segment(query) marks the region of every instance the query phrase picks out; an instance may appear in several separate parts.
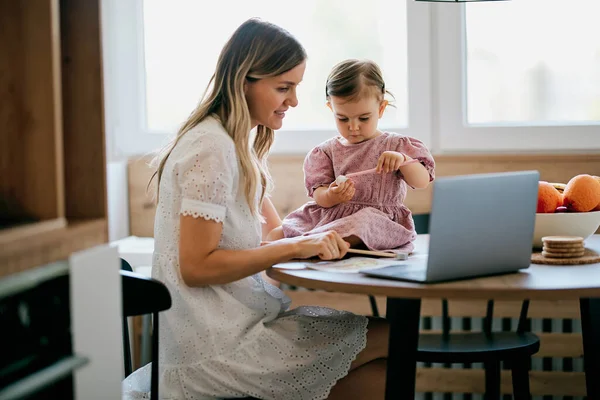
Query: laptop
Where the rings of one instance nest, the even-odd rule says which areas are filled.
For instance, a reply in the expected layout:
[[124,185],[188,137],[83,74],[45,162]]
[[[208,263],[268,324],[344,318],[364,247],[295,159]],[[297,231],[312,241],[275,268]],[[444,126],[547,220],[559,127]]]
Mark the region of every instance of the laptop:
[[391,266],[362,272],[363,274],[376,277],[426,283],[447,281],[515,272],[529,267],[532,251],[538,191],[539,171],[520,171],[489,174],[478,174],[439,178],[434,181],[431,213],[429,224],[429,242],[427,254],[414,253],[407,261]]

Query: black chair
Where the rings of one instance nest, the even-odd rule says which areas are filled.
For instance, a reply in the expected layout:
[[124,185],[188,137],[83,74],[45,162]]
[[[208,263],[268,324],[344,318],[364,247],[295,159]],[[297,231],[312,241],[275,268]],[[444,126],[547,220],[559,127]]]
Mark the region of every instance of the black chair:
[[522,304],[518,326],[516,332],[492,332],[493,307],[494,303],[492,299],[488,301],[482,332],[451,333],[447,299],[442,299],[442,334],[420,334],[417,355],[417,361],[429,363],[483,363],[485,371],[485,400],[500,400],[501,361],[512,370],[513,395],[515,400],[530,400],[529,371],[531,364],[531,356],[539,351],[540,341],[536,335],[526,331],[529,300],[525,300]]
[[124,357],[125,377],[129,376],[132,372],[132,364],[127,317],[136,316],[147,314],[152,314],[153,325],[152,342],[151,388],[151,400],[158,400],[159,396],[158,377],[159,353],[158,349],[159,343],[159,322],[158,313],[171,308],[171,296],[166,286],[159,281],[133,272],[129,263],[121,258],[122,299],[123,307],[123,335]]

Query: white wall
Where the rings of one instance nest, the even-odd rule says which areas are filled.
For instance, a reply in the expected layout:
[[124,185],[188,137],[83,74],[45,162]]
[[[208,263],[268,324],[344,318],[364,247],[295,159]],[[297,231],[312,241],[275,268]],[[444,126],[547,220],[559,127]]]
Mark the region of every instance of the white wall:
[[89,400],[121,399],[121,382],[123,378],[122,313],[120,266],[117,248],[103,245],[72,254],[69,260],[70,267],[71,311],[74,353],[88,358],[90,362],[75,372],[75,398]]
[[107,187],[108,209],[109,241],[117,240],[129,235],[129,221],[127,175],[127,157],[118,155],[115,149],[116,136],[120,126],[118,104],[118,88],[107,83],[115,80],[115,66],[122,56],[109,44],[118,42],[117,31],[108,25],[117,13],[114,0],[101,0],[102,35],[103,47],[103,66],[104,88],[105,142],[107,165]]
[[127,161],[116,161],[112,162],[108,162],[107,169],[108,220],[109,230],[109,242],[129,236],[129,218],[128,195],[127,166]]

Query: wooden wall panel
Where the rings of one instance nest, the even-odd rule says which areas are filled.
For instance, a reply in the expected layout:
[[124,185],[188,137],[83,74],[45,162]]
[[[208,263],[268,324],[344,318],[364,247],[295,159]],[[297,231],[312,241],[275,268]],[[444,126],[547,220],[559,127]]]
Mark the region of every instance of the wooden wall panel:
[[128,171],[129,216],[130,235],[145,237],[153,237],[154,233],[153,226],[154,226],[155,206],[153,185],[148,191],[148,184],[153,172],[149,165],[151,159],[146,157],[136,157],[129,160]]
[[[540,171],[541,179],[554,182],[566,182],[575,175],[585,173],[600,176],[600,154],[588,155],[479,155],[451,156],[445,155],[436,157],[436,173],[438,177],[475,173],[500,172],[534,169]],[[275,185],[272,200],[280,215],[285,216],[308,200],[303,181],[302,156],[283,156],[277,155],[270,158],[271,171]],[[129,166],[130,221],[131,233],[138,236],[153,236],[154,207],[151,196],[146,193],[146,186],[151,173],[147,164],[149,159],[141,157],[131,158]],[[426,190],[410,190],[405,203],[416,214],[429,212],[431,204],[431,184]]]

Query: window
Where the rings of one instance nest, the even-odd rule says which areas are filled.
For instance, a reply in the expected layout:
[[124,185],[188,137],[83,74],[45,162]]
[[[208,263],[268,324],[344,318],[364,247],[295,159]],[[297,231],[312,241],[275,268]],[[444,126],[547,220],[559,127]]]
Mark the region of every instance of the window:
[[550,1],[546,0],[519,0],[494,5],[490,7],[470,7],[466,9],[467,79],[467,119],[469,124],[509,124],[513,123],[551,125],[581,123],[600,121],[600,26],[597,22],[600,6],[597,0]]
[[[143,16],[146,83],[146,124],[150,132],[173,132],[185,119],[197,103],[205,89],[213,72],[220,50],[236,27],[249,17],[258,16],[283,27],[296,36],[306,49],[309,56],[305,77],[298,89],[300,106],[288,113],[282,131],[300,131],[331,130],[334,126],[330,111],[325,106],[324,89],[328,72],[338,62],[347,58],[368,58],[378,62],[384,73],[387,85],[395,95],[396,107],[388,109],[381,125],[386,128],[401,128],[407,125],[407,92],[406,1],[374,0],[368,5],[360,0],[306,0],[284,7],[280,1],[266,0],[214,2],[210,12],[215,18],[206,17],[206,4],[196,0],[143,0]],[[218,17],[227,14],[227,19]]]
[[408,36],[429,39],[429,7],[410,0],[373,0],[370,4],[360,0],[307,0],[295,3],[293,7],[271,0],[257,0],[250,2],[240,0],[215,2],[208,11],[205,3],[195,0],[104,0],[103,5],[107,86],[107,126],[114,137],[110,153],[124,156],[152,151],[164,145],[197,104],[204,92],[215,67],[219,52],[237,26],[248,18],[256,16],[280,25],[296,36],[306,49],[309,57],[303,81],[298,88],[299,106],[288,113],[281,131],[277,133],[273,152],[301,154],[335,134],[335,124],[330,111],[325,105],[324,87],[328,73],[337,62],[347,58],[368,58],[377,62],[382,68],[388,89],[394,94],[394,106],[388,108],[380,124],[380,128],[411,134],[429,143],[430,66],[428,45],[409,43]]
[[600,11],[600,4],[595,0],[574,0],[566,3],[561,0],[521,0],[509,2],[474,3],[451,8],[446,4],[434,9],[437,44],[437,104],[439,112],[439,123],[435,132],[439,150],[448,152],[493,151],[559,151],[599,149],[600,143],[600,29],[594,18]]
[[358,0],[308,0],[285,6],[272,0],[225,0],[212,4],[209,12],[204,3],[196,0],[104,0],[102,4],[106,87],[105,91],[109,158],[150,152],[162,146],[196,105],[204,91],[222,45],[241,22],[251,16],[258,16],[281,25],[297,37],[307,49],[309,58],[304,80],[299,88],[300,106],[288,113],[282,131],[277,133],[273,152],[304,154],[313,146],[335,134],[334,121],[325,105],[324,86],[327,74],[335,63],[345,58],[371,58],[381,65],[389,88],[395,95],[397,108],[388,108],[380,127],[420,138],[435,153],[504,152],[560,152],[600,150],[600,27],[594,19],[600,12],[600,2],[593,0],[523,0],[453,4],[420,2],[413,0],[374,0],[370,3]]

